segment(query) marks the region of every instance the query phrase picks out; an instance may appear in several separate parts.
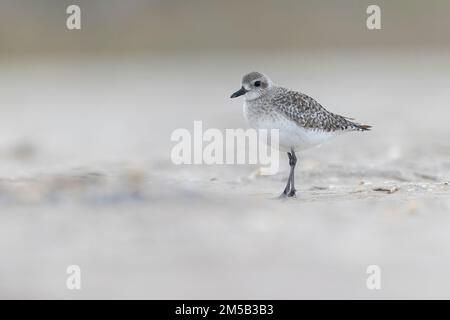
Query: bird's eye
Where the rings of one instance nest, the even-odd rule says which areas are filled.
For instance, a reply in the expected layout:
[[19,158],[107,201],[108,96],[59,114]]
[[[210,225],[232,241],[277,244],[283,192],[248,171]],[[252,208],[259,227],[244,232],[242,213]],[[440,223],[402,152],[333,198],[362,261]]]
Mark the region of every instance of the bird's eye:
[[260,87],[261,85],[261,81],[255,81],[254,84],[255,87]]

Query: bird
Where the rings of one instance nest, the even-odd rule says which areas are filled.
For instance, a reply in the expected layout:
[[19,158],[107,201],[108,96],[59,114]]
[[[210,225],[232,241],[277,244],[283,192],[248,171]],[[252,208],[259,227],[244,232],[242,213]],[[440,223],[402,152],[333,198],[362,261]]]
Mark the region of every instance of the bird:
[[230,98],[244,96],[244,102],[243,109],[245,118],[250,127],[257,129],[277,129],[279,133],[279,142],[278,149],[282,152],[286,152],[289,160],[290,171],[288,179],[280,198],[296,197],[295,178],[294,174],[297,161],[296,154],[319,145],[333,137],[349,131],[369,131],[373,126],[353,122],[354,119],[342,116],[329,111],[313,98],[305,94],[276,85],[267,75],[259,72],[251,72],[243,76],[240,89],[232,94]]

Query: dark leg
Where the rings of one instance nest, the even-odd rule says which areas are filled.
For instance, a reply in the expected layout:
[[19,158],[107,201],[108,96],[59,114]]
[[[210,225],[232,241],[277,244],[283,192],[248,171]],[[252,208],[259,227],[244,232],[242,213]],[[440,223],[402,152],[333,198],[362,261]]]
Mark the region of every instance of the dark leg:
[[291,152],[287,153],[289,158],[290,172],[288,180],[285,188],[283,192],[280,196],[280,198],[291,197],[295,196],[295,192],[296,192],[294,184],[294,173],[295,167],[297,160],[295,153],[292,149]]
[[291,168],[290,177],[290,190],[288,194],[288,197],[293,197],[296,195],[295,182],[295,167],[297,162],[297,158],[294,150],[291,150],[291,155],[289,158],[289,163]]
[[[283,192],[280,196],[280,198],[284,198],[287,197],[290,192],[291,183],[292,169],[291,167],[291,169],[286,186]],[[289,152],[287,153],[290,160],[291,156]]]

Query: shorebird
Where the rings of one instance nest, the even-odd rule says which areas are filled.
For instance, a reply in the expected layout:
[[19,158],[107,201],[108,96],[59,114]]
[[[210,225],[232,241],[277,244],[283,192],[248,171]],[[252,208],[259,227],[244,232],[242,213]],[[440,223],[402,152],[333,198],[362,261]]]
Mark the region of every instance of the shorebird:
[[280,197],[295,197],[296,193],[294,173],[297,162],[296,152],[300,152],[321,144],[327,140],[342,133],[352,131],[365,131],[370,130],[371,126],[352,122],[353,119],[338,115],[328,111],[314,99],[305,94],[287,89],[273,83],[268,76],[258,72],[252,72],[245,75],[242,79],[242,85],[240,89],[231,95],[231,99],[244,95],[244,115],[249,125],[256,129],[279,129],[279,150],[287,153],[289,160],[290,172],[286,186]]

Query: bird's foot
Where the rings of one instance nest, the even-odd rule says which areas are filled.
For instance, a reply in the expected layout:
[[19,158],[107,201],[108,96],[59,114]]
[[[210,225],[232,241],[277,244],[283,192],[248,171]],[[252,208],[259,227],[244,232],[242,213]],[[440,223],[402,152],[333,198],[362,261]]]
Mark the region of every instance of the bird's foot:
[[296,198],[296,190],[294,189],[292,190],[287,190],[283,191],[283,193],[277,197],[278,199],[283,200],[289,198]]
[[296,189],[292,189],[292,191],[291,189],[287,196],[288,197],[294,197],[295,199],[296,195]]
[[288,197],[288,193],[284,192],[283,193],[279,195],[276,199],[283,200],[287,199]]
[[286,187],[283,192],[283,193],[278,196],[278,199],[286,199],[288,197],[290,189],[289,186],[286,186]]

